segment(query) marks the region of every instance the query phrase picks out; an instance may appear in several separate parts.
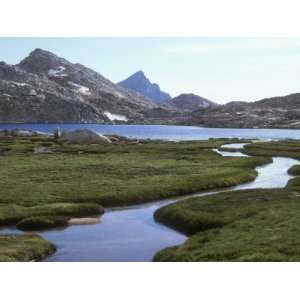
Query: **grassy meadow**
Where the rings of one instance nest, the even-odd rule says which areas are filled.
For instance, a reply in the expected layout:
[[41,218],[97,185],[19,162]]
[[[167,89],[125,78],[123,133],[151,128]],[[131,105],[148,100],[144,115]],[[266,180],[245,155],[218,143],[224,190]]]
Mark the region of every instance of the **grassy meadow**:
[[[162,250],[155,255],[154,261],[300,261],[300,177],[292,178],[286,187],[281,189],[258,189],[224,192],[214,195],[189,199],[163,207],[155,212],[155,219],[159,222],[185,233],[189,236],[188,240],[182,245]],[[254,143],[246,146],[243,152],[250,155],[267,156],[282,156],[300,158],[300,141],[281,141],[280,142]],[[294,166],[289,169],[288,173],[297,177],[300,173],[300,166]]]
[[[26,207],[40,207],[44,205],[63,203],[81,204],[86,203],[94,203],[107,207],[147,202],[166,197],[192,193],[198,191],[221,187],[231,186],[239,183],[253,180],[256,175],[255,167],[272,161],[268,158],[225,158],[210,150],[219,146],[227,141],[221,140],[176,143],[160,142],[138,144],[122,143],[118,144],[81,146],[77,145],[59,145],[46,138],[46,141],[25,139],[4,141],[0,140],[0,148],[5,149],[0,156],[0,178],[0,204],[3,210],[4,206],[15,205]],[[46,144],[53,153],[41,154],[33,154],[34,148]]]
[[[147,141],[122,141],[104,145],[73,145],[61,144],[48,137],[38,137],[26,138],[2,136],[0,140],[0,226],[15,225],[22,231],[48,229],[67,225],[70,218],[104,214],[104,207],[109,207],[136,204],[207,190],[227,187],[254,180],[257,174],[255,167],[271,162],[273,156],[283,156],[300,158],[300,142],[294,141],[268,142],[260,142],[247,145],[243,152],[254,157],[223,157],[211,150],[235,142],[248,142],[243,140],[222,139],[203,141],[179,142]],[[163,207],[155,213],[155,220],[189,235],[187,242],[182,245],[160,251],[154,258],[158,261],[197,261],[300,260],[300,238],[298,247],[297,236],[300,232],[297,216],[300,211],[299,196],[300,179],[296,177],[290,181],[286,189],[256,190],[228,192],[183,201]],[[48,243],[35,235],[23,235],[10,240],[8,236],[0,236],[0,260],[25,260],[40,259],[54,249]],[[300,166],[290,168],[289,173],[296,176],[300,174]],[[48,153],[34,153],[41,147],[46,148]],[[44,249],[37,252],[32,249]]]
[[[0,226],[15,225],[22,230],[42,230],[66,225],[70,218],[97,215],[104,213],[104,207],[119,206],[158,200],[162,198],[181,195],[205,190],[226,187],[253,180],[256,176],[255,167],[270,162],[270,158],[259,157],[247,158],[225,158],[210,150],[224,144],[241,141],[228,139],[191,142],[133,141],[126,141],[105,145],[72,145],[56,143],[51,137],[37,137],[27,138],[0,136]],[[48,153],[36,153],[37,148],[45,147]],[[0,240],[0,259],[5,248]],[[31,247],[25,248],[30,252]]]

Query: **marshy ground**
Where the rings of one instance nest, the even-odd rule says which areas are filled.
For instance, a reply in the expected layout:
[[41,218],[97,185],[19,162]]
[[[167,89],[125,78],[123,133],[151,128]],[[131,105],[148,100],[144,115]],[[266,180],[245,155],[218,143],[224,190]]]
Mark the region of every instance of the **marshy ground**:
[[[163,250],[156,254],[154,260],[159,261],[300,261],[300,224],[299,220],[300,208],[300,182],[298,176],[289,181],[286,187],[279,189],[256,189],[226,192],[199,198],[190,199],[160,208],[155,214],[156,220],[187,234],[189,238],[184,244]],[[256,143],[246,145],[243,152],[249,155],[267,156],[282,156],[300,159],[300,141],[280,141],[280,142]],[[298,164],[290,168],[288,173],[296,176],[300,174],[300,168]]]
[[[55,142],[52,138],[45,137],[18,138],[14,137],[0,137],[0,144],[0,225],[16,225],[23,230],[47,229],[57,226],[66,226],[69,219],[76,217],[85,217],[103,214],[105,207],[128,205],[153,201],[164,198],[218,188],[228,187],[253,180],[257,174],[255,170],[257,166],[271,162],[271,157],[280,150],[278,155],[298,158],[300,142],[285,142],[281,144],[257,143],[246,147],[244,151],[256,157],[223,157],[211,150],[228,143],[245,141],[228,139],[191,142],[174,142],[148,141],[133,143],[129,141],[103,145],[63,145]],[[208,203],[212,210],[205,214],[205,222],[199,220],[204,214],[200,202],[194,199],[186,206],[189,200],[160,209],[156,214],[159,221],[177,228],[192,236],[184,246],[198,233],[223,228],[238,221],[254,217],[261,208],[272,204],[281,194],[275,191],[273,200],[266,203],[259,200],[258,193],[252,190],[253,196],[257,201],[239,204],[239,198],[232,205],[230,201],[223,200],[223,211],[219,204],[213,197],[201,202]],[[156,256],[156,260],[172,260],[175,256],[177,260],[206,260],[190,253],[192,247],[187,247],[188,259],[174,255],[179,248],[163,251]],[[180,216],[185,214],[187,218],[178,219],[175,226],[167,221],[170,208],[175,207]],[[15,249],[16,243],[0,243],[0,259],[4,249]],[[291,200],[296,195],[297,179],[293,179],[293,183],[289,189]],[[34,150],[40,147],[46,147],[47,151],[43,154]],[[218,257],[211,260],[223,260]],[[290,172],[298,172],[297,168]],[[224,260],[228,260],[228,256],[224,256]],[[271,144],[271,149],[265,146]],[[282,149],[288,143],[289,147]],[[285,189],[279,192],[286,193]],[[198,250],[202,253],[200,245]],[[235,212],[235,207],[240,207]],[[34,259],[29,254],[30,260]],[[173,258],[170,253],[174,253]],[[31,251],[30,247],[26,250]]]

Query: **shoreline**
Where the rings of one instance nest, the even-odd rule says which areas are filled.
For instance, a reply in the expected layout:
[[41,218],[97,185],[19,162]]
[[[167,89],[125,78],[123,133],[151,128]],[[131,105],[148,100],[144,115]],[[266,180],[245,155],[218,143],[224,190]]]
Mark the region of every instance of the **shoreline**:
[[204,129],[227,129],[238,130],[236,129],[243,130],[299,130],[300,128],[296,127],[240,127],[209,127],[199,124],[180,124],[172,123],[168,124],[164,123],[155,123],[151,124],[147,123],[95,123],[83,123],[61,122],[63,123],[47,122],[42,123],[38,122],[10,122],[6,123],[0,122],[0,126],[3,126],[7,125],[11,126],[18,125],[55,125],[59,126],[68,125],[91,125],[114,126],[164,126],[169,127],[167,126],[178,127],[203,128]]

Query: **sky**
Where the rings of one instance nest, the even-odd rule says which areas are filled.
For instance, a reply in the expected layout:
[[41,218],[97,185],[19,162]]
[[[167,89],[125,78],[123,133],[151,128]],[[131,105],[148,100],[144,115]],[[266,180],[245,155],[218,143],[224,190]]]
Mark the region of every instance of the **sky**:
[[300,92],[300,38],[25,38],[4,38],[0,39],[0,60],[10,64],[16,64],[36,48],[40,48],[50,51],[75,63],[80,63],[94,69],[113,82],[121,81],[141,69],[151,81],[159,84],[161,89],[169,93],[174,97],[182,93],[194,93],[218,103],[225,103],[231,101],[254,101],[269,97],[285,95]]

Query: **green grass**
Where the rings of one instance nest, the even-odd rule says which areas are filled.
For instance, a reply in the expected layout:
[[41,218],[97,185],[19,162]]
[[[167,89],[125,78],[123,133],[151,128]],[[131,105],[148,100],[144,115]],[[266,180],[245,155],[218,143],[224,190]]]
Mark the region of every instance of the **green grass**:
[[300,174],[300,165],[296,165],[292,166],[290,169],[289,167],[288,174],[295,176],[299,176]]
[[34,231],[43,230],[60,227],[64,227],[67,226],[69,218],[64,216],[39,216],[35,217],[31,217],[23,219],[19,222],[16,225],[17,228],[24,231]]
[[[300,140],[295,140],[289,139],[291,140],[284,140],[268,142],[261,142],[249,144],[245,146],[242,152],[249,155],[258,156],[264,156],[262,157],[273,156],[271,157],[277,156],[288,157],[300,160]],[[288,174],[295,176],[299,176],[290,180],[288,183],[289,188],[299,189],[300,186],[300,165],[294,165],[288,170]]]
[[154,260],[159,261],[300,261],[300,195],[299,186],[297,190],[288,188],[282,189],[259,189],[225,192],[213,195],[186,200],[160,208],[155,214],[155,220],[185,233],[191,237],[182,245],[162,250],[156,254]]
[[[156,254],[154,260],[159,261],[300,261],[300,175],[300,166],[293,166],[288,170],[288,174],[299,176],[290,180],[284,189],[259,189],[225,192],[214,195],[190,199],[163,207],[155,212],[155,219],[168,226],[172,227],[189,235],[187,241],[182,245],[162,250]],[[300,159],[300,141],[294,140],[271,142],[262,142],[246,145],[243,152],[250,155],[263,156],[282,156]]]
[[244,150],[242,150],[242,152],[249,155],[260,156],[273,156],[271,157],[277,156],[288,157],[298,159],[300,159],[300,140],[279,140],[281,141],[264,142],[250,143],[252,144],[245,145]]
[[[56,143],[50,138],[37,137],[33,138],[17,138],[1,137],[0,142],[0,225],[14,225],[18,223],[24,230],[31,227],[38,228],[58,225],[53,216],[72,217],[90,216],[103,213],[103,206],[108,207],[139,203],[211,189],[226,187],[253,180],[257,174],[254,167],[271,162],[271,158],[259,157],[223,157],[210,150],[224,144],[245,141],[228,139],[191,142],[181,142],[143,141],[138,144],[130,142],[123,142],[106,145],[61,145]],[[42,146],[49,147],[52,154],[33,154],[34,148]]]
[[222,152],[222,151],[229,152],[241,152],[241,149],[237,148],[227,147],[220,147],[218,150]]
[[55,246],[49,242],[37,235],[29,234],[25,234],[21,235],[0,235],[0,262],[13,262],[17,261],[21,262],[30,261],[38,261],[44,259],[55,252]]
[[26,207],[19,205],[14,204],[10,204],[0,205],[0,226],[9,225],[13,225],[19,222],[24,219],[31,217],[46,216],[59,216],[82,217],[94,215],[98,215],[104,213],[104,209],[99,205],[95,203],[52,203],[50,204],[36,205],[34,206]]
[[269,189],[267,194],[265,189],[256,189],[254,190],[247,190],[222,192],[217,194],[201,197],[193,198],[165,206],[156,211],[154,215],[156,220],[185,233],[189,235],[211,228],[221,227],[240,219],[250,217],[258,212],[272,203],[271,200],[278,199],[286,199],[288,194],[290,198],[293,193],[287,194],[284,189]]
[[145,202],[167,197],[185,194],[213,188],[224,187],[252,180],[256,177],[255,166],[271,161],[265,158],[224,158],[209,150],[231,140],[218,140],[198,142],[166,143],[158,142],[135,145],[123,144],[84,146],[61,145],[54,144],[50,147],[54,154],[33,155],[32,150],[36,145],[31,141],[11,142],[11,149],[0,156],[0,178],[0,204],[14,204],[22,206],[33,206],[54,203],[79,203],[92,202],[107,206],[112,206]]

